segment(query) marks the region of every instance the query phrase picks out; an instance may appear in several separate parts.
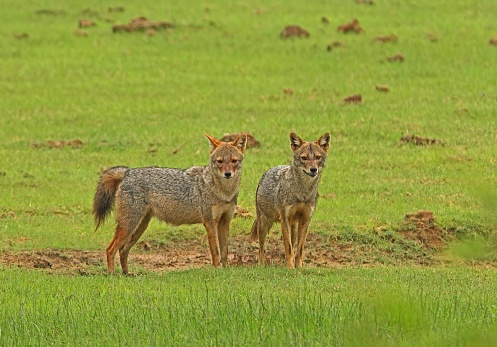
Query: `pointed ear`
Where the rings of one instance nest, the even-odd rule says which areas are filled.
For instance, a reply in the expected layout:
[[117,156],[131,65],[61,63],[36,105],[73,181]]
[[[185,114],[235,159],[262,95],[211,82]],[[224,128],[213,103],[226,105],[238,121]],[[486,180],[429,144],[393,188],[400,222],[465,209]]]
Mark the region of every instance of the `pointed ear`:
[[244,152],[246,147],[247,141],[247,135],[244,133],[243,133],[239,135],[232,143],[233,146],[238,148],[243,154]]
[[291,147],[293,151],[295,151],[302,146],[302,145],[305,141],[300,138],[299,136],[292,132],[290,135]]
[[220,145],[220,141],[213,137],[207,134],[205,134],[209,142],[210,147],[210,151],[211,153]]
[[329,148],[330,136],[329,132],[327,132],[321,136],[315,143],[319,146],[326,152],[327,152]]

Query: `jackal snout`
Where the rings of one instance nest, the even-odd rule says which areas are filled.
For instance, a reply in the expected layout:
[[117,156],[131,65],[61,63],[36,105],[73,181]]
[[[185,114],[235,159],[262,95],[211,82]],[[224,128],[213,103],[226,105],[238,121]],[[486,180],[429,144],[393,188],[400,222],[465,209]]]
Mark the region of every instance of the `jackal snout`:
[[240,170],[240,163],[242,158],[238,157],[232,157],[227,159],[223,158],[218,158],[216,161],[219,172],[222,177],[228,179],[234,177]]

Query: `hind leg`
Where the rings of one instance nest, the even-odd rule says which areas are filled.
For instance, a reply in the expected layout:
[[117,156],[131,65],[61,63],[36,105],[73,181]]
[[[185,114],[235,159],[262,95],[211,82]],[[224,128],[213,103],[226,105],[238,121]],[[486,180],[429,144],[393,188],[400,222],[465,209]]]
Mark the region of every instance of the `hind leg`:
[[133,247],[143,234],[147,228],[152,217],[150,213],[147,213],[144,217],[136,229],[132,234],[124,245],[119,248],[120,262],[124,275],[129,273],[128,268],[128,257],[130,249]]
[[108,272],[109,274],[115,273],[114,261],[115,255],[118,249],[125,245],[129,238],[129,234],[125,228],[124,228],[118,223],[115,233],[113,238],[106,249]]
[[273,223],[265,216],[263,215],[259,217],[258,229],[259,243],[259,265],[264,266],[266,262],[266,238],[269,231]]

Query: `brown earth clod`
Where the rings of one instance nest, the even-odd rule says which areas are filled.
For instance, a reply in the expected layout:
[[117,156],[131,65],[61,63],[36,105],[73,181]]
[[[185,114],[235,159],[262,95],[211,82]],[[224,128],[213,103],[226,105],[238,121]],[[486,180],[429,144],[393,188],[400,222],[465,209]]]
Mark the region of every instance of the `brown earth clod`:
[[[145,17],[141,16],[141,17],[134,18],[127,24],[117,24],[113,25],[112,29],[113,33],[124,32],[133,32],[138,31],[147,32],[148,35],[153,34],[158,30],[172,29],[176,26],[170,22],[162,21],[150,21]],[[152,30],[154,31],[152,34]]]
[[392,35],[383,35],[375,37],[373,41],[376,42],[386,43],[391,42],[396,42],[398,41],[398,37],[394,34],[390,34]]
[[289,88],[284,88],[283,91],[284,94],[289,95],[293,95],[294,92],[293,89]]
[[94,21],[86,19],[80,19],[78,23],[79,28],[88,28],[96,26],[96,23]]
[[432,145],[444,145],[444,143],[442,140],[433,138],[425,138],[412,134],[414,135],[405,135],[400,138],[401,142],[410,143],[421,146]]
[[351,22],[341,25],[337,27],[337,31],[340,32],[347,33],[352,32],[359,33],[365,30],[359,25],[359,21],[357,19],[353,19]]
[[375,87],[377,91],[386,93],[389,92],[390,88],[388,86],[384,85],[376,85],[376,87]]
[[33,146],[35,148],[41,148],[45,147],[52,148],[57,148],[71,147],[74,149],[80,148],[81,147],[85,144],[82,140],[78,139],[73,139],[75,140],[49,140],[44,143],[34,143]]
[[290,38],[295,37],[302,38],[306,38],[310,36],[309,32],[298,25],[288,25],[281,31],[280,36],[282,38]]
[[29,34],[27,33],[20,33],[22,34],[17,34],[13,35],[14,38],[18,40],[21,40],[29,38]]
[[340,48],[345,46],[342,42],[338,41],[335,41],[327,45],[327,51],[331,51],[335,48]]
[[403,62],[405,59],[404,55],[401,53],[397,53],[387,58],[387,61],[392,62],[398,61],[399,62]]
[[251,148],[260,146],[260,144],[250,133],[246,132],[238,132],[240,133],[228,134],[224,134],[224,137],[220,140],[226,142],[231,142],[235,140],[236,138],[242,134],[246,134],[247,138],[247,142],[246,146],[247,148]]
[[347,104],[357,104],[362,103],[362,98],[361,94],[355,94],[344,98],[342,101],[342,103]]
[[253,213],[250,213],[248,209],[241,207],[243,206],[237,205],[236,204],[235,215],[234,213],[234,218],[252,218],[254,217]]
[[108,7],[108,12],[124,12],[125,10],[126,9],[122,6],[115,6],[113,7]]

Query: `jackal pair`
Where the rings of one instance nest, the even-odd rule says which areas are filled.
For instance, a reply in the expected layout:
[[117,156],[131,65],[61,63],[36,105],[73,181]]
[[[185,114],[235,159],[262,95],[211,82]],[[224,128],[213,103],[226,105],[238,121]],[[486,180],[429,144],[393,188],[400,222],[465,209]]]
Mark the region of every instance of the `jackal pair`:
[[[247,139],[246,135],[240,135],[232,142],[222,142],[206,134],[210,147],[210,162],[208,166],[194,166],[184,170],[169,168],[138,168],[114,167],[104,171],[100,178],[94,198],[93,213],[97,227],[106,219],[116,200],[117,224],[114,236],[106,250],[108,271],[114,272],[114,259],[118,250],[123,273],[128,273],[128,260],[129,251],[145,231],[152,217],[174,225],[193,224],[202,223],[206,230],[213,266],[227,266],[228,242],[229,228],[236,206]],[[251,235],[254,240],[258,237],[260,245],[259,264],[265,264],[265,242],[268,231],[275,222],[281,222],[287,268],[301,267],[304,247],[310,221],[317,203],[320,174],[324,166],[331,136],[327,132],[315,142],[306,142],[294,133],[290,133],[293,162],[292,166],[278,166],[269,170],[262,176],[257,189],[256,205],[257,217],[252,227]]]

